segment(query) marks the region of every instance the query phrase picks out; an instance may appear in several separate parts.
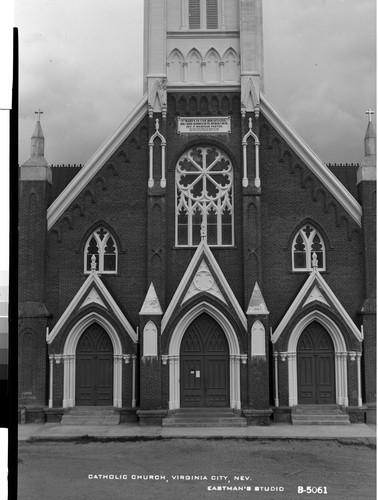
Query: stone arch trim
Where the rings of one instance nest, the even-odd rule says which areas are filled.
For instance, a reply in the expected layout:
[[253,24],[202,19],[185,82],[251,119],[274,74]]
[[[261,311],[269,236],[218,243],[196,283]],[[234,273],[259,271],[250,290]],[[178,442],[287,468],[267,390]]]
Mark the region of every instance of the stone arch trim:
[[221,327],[225,335],[228,342],[230,358],[230,407],[234,409],[241,409],[240,384],[240,361],[243,357],[240,352],[239,342],[234,328],[229,319],[216,307],[208,302],[202,301],[194,306],[181,317],[173,329],[168,349],[169,375],[169,409],[174,410],[180,408],[180,346],[185,333],[190,324],[199,316],[203,313],[209,314]]
[[203,138],[198,138],[188,141],[178,149],[174,156],[170,162],[168,169],[170,171],[175,171],[176,166],[179,159],[185,152],[197,146],[213,146],[218,148],[227,155],[230,159],[232,163],[235,172],[239,167],[239,163],[233,151],[229,148],[227,144],[217,139],[212,138],[208,136],[209,137]]
[[289,406],[294,406],[298,404],[298,387],[297,364],[297,349],[299,338],[307,326],[315,320],[326,329],[331,338],[334,347],[335,355],[335,374],[336,396],[336,403],[344,406],[348,406],[348,384],[347,361],[348,354],[347,347],[343,334],[338,326],[329,316],[322,312],[315,309],[303,317],[294,325],[288,341],[287,353],[280,353],[282,361],[287,358],[288,370]]
[[312,226],[318,231],[321,236],[326,247],[327,252],[335,250],[331,243],[331,242],[327,233],[323,227],[319,222],[314,219],[310,217],[306,217],[299,221],[293,229],[288,240],[288,244],[284,248],[284,250],[291,249],[295,237],[301,228],[307,224]]
[[85,330],[92,324],[97,323],[104,328],[110,339],[112,344],[113,350],[113,403],[114,407],[122,407],[122,361],[123,357],[121,340],[114,326],[105,318],[95,311],[93,311],[82,317],[71,329],[64,344],[63,353],[64,372],[63,385],[63,407],[67,408],[75,406],[75,386],[76,364],[76,350],[79,339]]
[[99,219],[99,220],[89,226],[86,230],[82,236],[78,247],[76,250],[77,253],[83,253],[85,250],[85,246],[91,234],[97,229],[102,226],[109,232],[115,241],[118,249],[118,253],[125,253],[124,249],[121,245],[121,241],[118,235],[113,226],[103,219]]

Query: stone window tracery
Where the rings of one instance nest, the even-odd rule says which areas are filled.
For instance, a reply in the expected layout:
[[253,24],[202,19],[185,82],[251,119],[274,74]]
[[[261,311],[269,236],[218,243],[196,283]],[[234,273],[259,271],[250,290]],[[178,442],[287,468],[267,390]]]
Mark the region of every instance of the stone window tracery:
[[201,239],[201,225],[204,224],[207,242],[209,245],[220,246],[230,246],[234,244],[233,237],[233,171],[232,164],[228,156],[215,146],[194,146],[183,154],[178,161],[176,167],[176,187],[177,193],[176,216],[176,245],[181,246],[191,246],[198,245]]
[[[109,232],[102,226],[94,231],[89,237],[86,243],[84,259],[85,273],[90,273],[94,262],[96,265],[95,271],[102,273],[116,273],[117,271],[118,249],[115,240]],[[95,261],[92,260],[94,256]]]
[[314,254],[315,252],[317,263],[317,267],[319,271],[325,271],[325,247],[323,239],[317,230],[311,225],[307,224],[300,229],[293,240],[292,251],[292,267],[293,271],[311,271],[313,266]]

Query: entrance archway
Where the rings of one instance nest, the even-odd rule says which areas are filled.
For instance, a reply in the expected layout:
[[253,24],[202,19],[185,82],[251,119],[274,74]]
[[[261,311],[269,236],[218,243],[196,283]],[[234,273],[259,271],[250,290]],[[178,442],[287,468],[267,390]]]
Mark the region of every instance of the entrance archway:
[[203,313],[190,324],[183,337],[180,349],[180,383],[181,407],[229,407],[230,401],[229,388],[230,384],[229,375],[229,351],[227,339],[220,325],[208,314]]
[[226,337],[229,350],[229,406],[233,409],[241,409],[240,390],[240,365],[242,357],[240,353],[239,341],[232,324],[222,312],[216,307],[206,301],[197,304],[184,315],[183,315],[174,328],[169,345],[168,356],[166,360],[169,364],[169,409],[174,410],[179,409],[181,400],[180,391],[181,393],[180,382],[181,377],[180,370],[180,352],[183,337],[192,322],[203,313],[206,313],[218,323]]
[[76,405],[81,406],[109,406],[113,405],[113,346],[110,338],[104,329],[98,323],[92,323],[82,334],[78,342],[76,350]]
[[298,404],[335,404],[336,399],[335,390],[335,354],[332,340],[326,329],[316,321],[312,321],[304,330],[299,339],[297,347],[298,394]]

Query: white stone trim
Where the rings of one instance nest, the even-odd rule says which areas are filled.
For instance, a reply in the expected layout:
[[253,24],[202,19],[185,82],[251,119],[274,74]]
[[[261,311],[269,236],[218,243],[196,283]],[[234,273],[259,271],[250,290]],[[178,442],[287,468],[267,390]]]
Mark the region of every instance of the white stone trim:
[[137,343],[138,339],[138,335],[132,327],[109,292],[99,276],[96,272],[91,272],[91,273],[81,287],[64,312],[52,330],[47,335],[46,340],[48,344],[51,344],[68,320],[78,305],[80,301],[95,283],[102,293],[103,297],[108,304],[111,310],[129,335],[133,342]]
[[357,358],[357,370],[358,390],[358,406],[361,407],[362,405],[362,392],[361,373],[361,358],[362,354],[361,352],[357,352],[356,354]]
[[47,211],[47,227],[49,231],[59,218],[97,173],[100,169],[125,140],[128,136],[147,113],[147,92],[137,105],[115,131],[100,147],[94,154],[80,171],[50,206]]
[[261,91],[260,96],[260,108],[264,115],[281,136],[294,151],[305,163],[349,214],[356,223],[361,227],[362,212],[362,208],[352,195],[337,178],[318,157],[278,111],[274,107],[265,95]]
[[371,166],[361,165],[357,171],[357,185],[364,181],[371,181],[375,182],[376,180],[376,168],[375,166]]
[[184,303],[191,298],[201,292],[204,291],[213,295],[227,304],[225,299],[204,260],[203,259],[200,265],[197,270],[196,274],[193,278],[192,282],[182,302]]
[[274,401],[275,407],[279,407],[279,386],[278,367],[278,352],[274,352],[273,355],[274,359],[274,363],[275,383],[275,396]]
[[316,321],[320,323],[328,332],[333,342],[335,354],[335,379],[336,403],[348,407],[347,358],[347,352],[345,340],[338,326],[325,314],[319,311],[313,311],[304,317],[294,326],[288,342],[288,349],[287,353],[280,353],[280,355],[286,354],[288,362],[288,378],[289,400],[289,406],[294,406],[298,404],[297,362],[297,344],[302,333],[311,322]]
[[52,408],[53,406],[53,369],[54,359],[54,355],[49,355],[49,368],[50,366],[49,375],[49,405],[48,403],[49,408]]
[[108,320],[104,318],[95,312],[92,312],[79,320],[77,324],[72,329],[67,337],[64,347],[63,353],[64,369],[63,398],[63,408],[75,406],[75,376],[76,350],[78,342],[82,334],[91,324],[96,323],[102,326],[108,334],[111,340],[113,348],[113,405],[116,407],[122,407],[122,346],[118,335],[115,329]]
[[321,291],[322,289],[323,295],[335,308],[353,333],[358,341],[362,342],[363,338],[362,334],[329,286],[323,277],[315,267],[313,269],[305,283],[295,299],[274,332],[271,340],[274,345],[277,342],[289,322],[293,317],[310,290],[318,284]]
[[136,362],[137,356],[135,355],[133,355],[131,356],[132,360],[132,408],[135,408],[136,406]]
[[207,257],[214,272],[213,275],[216,278],[223,288],[227,297],[236,313],[245,330],[247,330],[247,319],[242,309],[215,258],[208,245],[202,240],[199,245],[176,291],[162,319],[162,324],[161,329],[163,333],[176,307],[182,300],[185,288],[189,283],[196,268],[201,262],[205,255]]
[[241,357],[238,339],[233,327],[228,319],[217,308],[206,302],[201,302],[194,307],[181,318],[174,330],[170,341],[168,353],[169,369],[169,409],[174,410],[180,408],[180,349],[182,340],[187,329],[194,319],[204,312],[210,315],[214,320],[218,322],[226,336],[229,345],[230,365],[230,407],[236,409],[241,409],[240,392],[240,361]]

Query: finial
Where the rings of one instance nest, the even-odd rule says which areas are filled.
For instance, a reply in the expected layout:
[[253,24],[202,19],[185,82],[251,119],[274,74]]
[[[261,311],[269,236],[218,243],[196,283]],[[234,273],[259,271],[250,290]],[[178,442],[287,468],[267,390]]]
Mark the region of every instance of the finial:
[[249,129],[252,130],[252,119],[250,116],[249,121]]
[[369,115],[369,122],[373,121],[372,120],[372,116],[375,112],[371,109],[370,108],[364,113],[368,115]]
[[206,238],[206,226],[205,222],[202,222],[201,225],[201,231],[200,229],[201,239],[204,241]]
[[159,129],[159,119],[157,118],[155,122],[155,128],[157,132]]
[[39,108],[39,110],[34,112],[36,114],[38,114],[38,121],[40,121],[40,115],[43,114],[43,110],[42,112]]
[[313,252],[312,255],[312,267],[315,269],[319,268],[318,267],[318,261],[316,252]]
[[91,272],[95,272],[96,270],[97,265],[96,260],[96,259],[95,255],[92,255],[91,260]]

